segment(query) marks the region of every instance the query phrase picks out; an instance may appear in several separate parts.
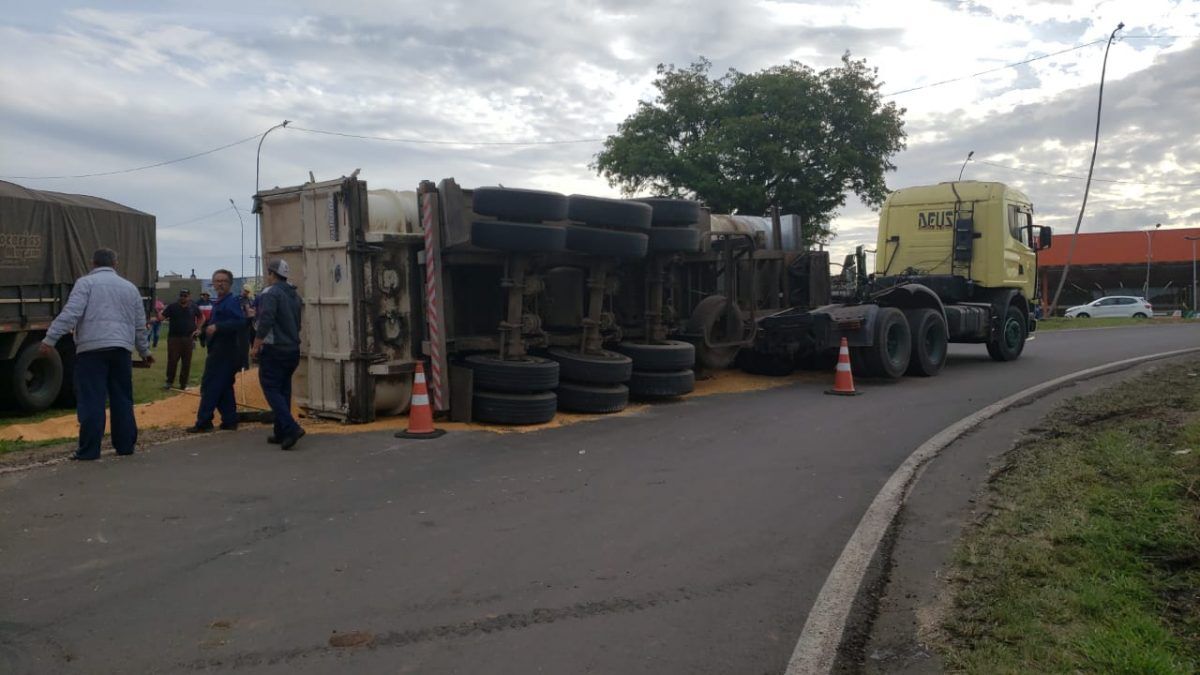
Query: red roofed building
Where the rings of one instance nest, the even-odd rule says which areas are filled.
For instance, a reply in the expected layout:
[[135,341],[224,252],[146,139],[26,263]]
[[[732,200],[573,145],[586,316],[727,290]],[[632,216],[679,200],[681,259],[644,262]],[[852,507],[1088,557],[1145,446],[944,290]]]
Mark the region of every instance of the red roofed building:
[[[1059,302],[1059,312],[1069,306],[1081,304],[1109,295],[1130,295],[1146,297],[1155,306],[1155,312],[1194,308],[1193,277],[1194,254],[1200,241],[1189,241],[1188,237],[1200,238],[1200,228],[1158,229],[1080,234],[1073,254],[1066,284]],[[1047,309],[1056,288],[1071,246],[1073,235],[1055,233],[1051,249],[1039,252],[1038,266],[1043,298],[1043,308]]]

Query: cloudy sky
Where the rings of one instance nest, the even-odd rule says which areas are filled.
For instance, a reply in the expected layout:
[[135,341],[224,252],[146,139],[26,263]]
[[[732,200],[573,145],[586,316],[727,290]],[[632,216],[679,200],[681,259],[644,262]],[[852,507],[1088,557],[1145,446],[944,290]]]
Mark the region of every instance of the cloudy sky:
[[[0,177],[28,187],[101,196],[158,216],[160,270],[206,273],[219,266],[243,269],[237,206],[246,220],[245,256],[253,254],[251,198],[255,188],[255,136],[286,118],[296,127],[273,132],[262,146],[263,187],[335,178],[359,168],[371,188],[413,189],[420,180],[452,176],[465,186],[497,184],[616,196],[588,167],[600,144],[642,99],[652,99],[655,65],[709,58],[717,74],[731,67],[748,72],[795,59],[818,69],[835,65],[844,50],[877,66],[887,94],[906,110],[907,149],[896,157],[892,188],[953,179],[968,151],[977,153],[963,177],[1013,182],[1033,198],[1040,222],[1061,231],[1074,227],[1084,181],[1045,175],[1084,176],[1090,155],[1103,42],[1120,21],[1127,25],[1110,52],[1097,180],[1091,193],[1084,231],[1200,225],[1200,3],[1193,0],[1050,0],[1019,2],[992,0],[554,0],[405,2],[372,0],[257,2],[11,2],[0,23]],[[851,199],[836,220],[836,254],[874,238],[875,215]],[[203,152],[243,140],[247,142],[167,166],[103,176],[46,178],[121,171]],[[436,142],[360,139],[314,131]],[[1006,65],[1057,53],[1014,68]]]

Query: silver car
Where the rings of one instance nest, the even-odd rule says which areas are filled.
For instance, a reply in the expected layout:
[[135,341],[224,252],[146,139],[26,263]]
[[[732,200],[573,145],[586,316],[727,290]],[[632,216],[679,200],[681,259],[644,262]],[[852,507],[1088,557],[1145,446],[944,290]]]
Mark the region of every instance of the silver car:
[[1153,316],[1153,309],[1151,304],[1142,297],[1126,296],[1109,296],[1094,301],[1088,304],[1072,307],[1066,310],[1065,316],[1069,318],[1088,318],[1092,317],[1101,318],[1117,317],[1128,318],[1148,318]]

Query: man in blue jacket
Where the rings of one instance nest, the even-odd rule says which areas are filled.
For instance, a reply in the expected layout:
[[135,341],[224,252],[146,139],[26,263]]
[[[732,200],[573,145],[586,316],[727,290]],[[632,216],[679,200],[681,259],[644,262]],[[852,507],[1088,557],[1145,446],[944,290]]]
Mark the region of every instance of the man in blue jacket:
[[147,364],[154,363],[147,340],[145,310],[140,293],[135,285],[117,275],[114,269],[118,258],[113,250],[101,248],[95,251],[92,258],[93,270],[75,283],[65,306],[52,323],[40,347],[41,352],[48,355],[62,336],[73,330],[76,351],[74,376],[78,419],[80,427],[78,447],[71,460],[94,460],[100,457],[100,444],[104,434],[106,396],[110,404],[112,444],[118,455],[133,455],[138,433],[133,410],[131,353],[136,350]]
[[285,260],[277,259],[268,264],[267,279],[269,284],[258,296],[257,326],[252,353],[258,358],[260,385],[274,415],[274,433],[267,439],[269,443],[279,443],[284,450],[291,450],[305,432],[296,422],[291,413],[291,382],[299,363],[300,331],[302,303],[295,289],[287,280],[290,270]]
[[208,354],[201,381],[201,396],[196,423],[186,430],[191,433],[201,433],[213,430],[214,410],[221,413],[221,430],[236,430],[238,423],[234,385],[237,372],[246,366],[246,324],[239,300],[231,291],[233,278],[231,271],[220,269],[213,273],[212,284],[218,296],[213,305],[212,312],[200,329],[206,340]]

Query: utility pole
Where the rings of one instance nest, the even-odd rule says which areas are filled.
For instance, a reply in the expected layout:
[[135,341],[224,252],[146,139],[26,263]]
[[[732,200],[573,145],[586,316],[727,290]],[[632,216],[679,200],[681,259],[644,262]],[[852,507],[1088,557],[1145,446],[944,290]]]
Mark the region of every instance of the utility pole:
[[1096,121],[1093,148],[1084,194],[1077,221],[1069,247],[1063,270],[1056,290],[1050,305],[1048,316],[1053,316],[1067,278],[1085,211],[1092,181],[1098,146],[1102,108],[1104,84],[1106,74],[1107,60],[1112,43],[1115,39],[1116,33],[1124,28],[1124,23],[1120,22],[1110,35],[1106,47],[1102,67],[1097,108]]
[[1143,230],[1147,237],[1147,253],[1146,274],[1143,292],[1143,298],[1148,302],[1150,301],[1149,294],[1150,273],[1152,257],[1152,235],[1157,229],[1161,227],[1161,223],[1157,223],[1154,230]]
[[[275,125],[263,133],[259,142],[256,153],[256,196],[260,191],[260,171],[261,149],[267,135],[276,129],[285,127],[292,121],[288,120],[284,120],[279,124]],[[261,271],[259,248],[261,237],[261,215],[260,210],[256,210],[255,256],[254,254],[256,284],[262,276]]]
[[244,263],[245,258],[244,245],[244,223],[236,204],[232,198],[229,198],[230,203],[238,217],[240,226],[240,261],[241,259],[240,275],[243,280],[245,284]]
[[1192,243],[1192,270],[1193,274],[1192,293],[1192,302],[1193,306],[1192,310],[1194,315],[1200,310],[1197,306],[1197,254],[1196,241],[1200,240],[1200,236],[1189,236],[1184,237]]
[[963,173],[967,164],[973,158],[974,151],[969,151],[969,152],[960,169],[960,172],[958,176],[958,180],[961,181]]

